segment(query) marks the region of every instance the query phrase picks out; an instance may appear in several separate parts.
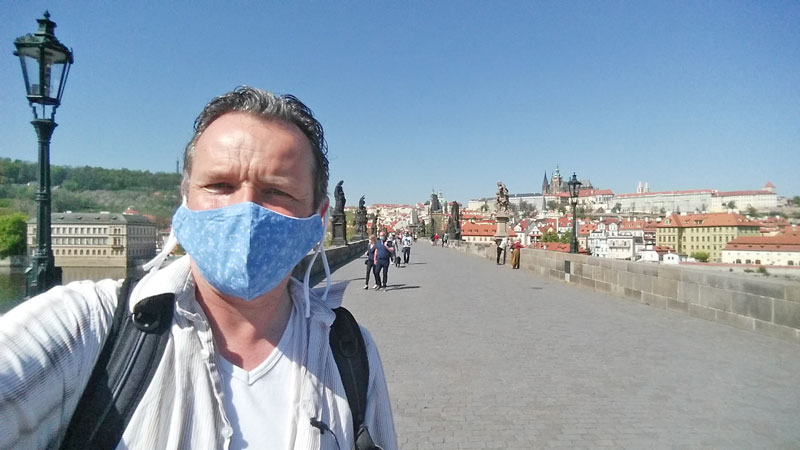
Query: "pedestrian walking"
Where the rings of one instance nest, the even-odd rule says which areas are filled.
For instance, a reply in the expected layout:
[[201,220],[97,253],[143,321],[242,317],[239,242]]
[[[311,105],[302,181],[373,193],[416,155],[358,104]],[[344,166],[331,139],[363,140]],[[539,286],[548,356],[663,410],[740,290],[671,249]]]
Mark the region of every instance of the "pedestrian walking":
[[387,244],[392,247],[395,251],[393,253],[391,257],[393,262],[394,262],[395,266],[399,268],[401,263],[401,258],[399,250],[400,246],[400,242],[399,238],[392,233],[387,241]]
[[379,291],[382,287],[385,292],[387,287],[388,271],[391,258],[395,249],[387,244],[387,236],[382,230],[379,234],[379,239],[376,243],[376,247],[373,268],[375,277],[378,282],[378,286],[374,288]]
[[412,243],[412,238],[410,234],[406,233],[403,237],[402,242],[403,264],[408,265],[410,260],[410,254]]
[[[370,279],[371,274],[373,274],[374,266],[375,254],[377,247],[376,238],[374,234],[369,236],[369,241],[368,248],[366,254],[366,273],[365,284],[363,289],[368,289],[369,285]],[[379,279],[377,275],[374,275],[375,283],[374,287],[376,290],[379,286]]]

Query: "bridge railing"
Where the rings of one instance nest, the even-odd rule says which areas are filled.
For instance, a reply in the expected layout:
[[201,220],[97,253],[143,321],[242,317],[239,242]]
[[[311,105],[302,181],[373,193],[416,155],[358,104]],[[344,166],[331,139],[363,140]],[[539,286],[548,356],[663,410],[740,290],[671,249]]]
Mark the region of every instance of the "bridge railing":
[[[795,281],[706,271],[689,267],[662,265],[653,263],[624,261],[535,249],[523,248],[521,252],[521,268],[543,276],[560,280],[594,290],[619,296],[634,301],[663,309],[685,313],[700,318],[721,323],[790,341],[800,343],[800,283]],[[452,246],[464,251],[494,260],[496,256],[496,246],[471,243],[461,241]]]
[[[363,255],[367,251],[368,240],[362,240],[360,241],[352,242],[347,245],[328,248],[324,249],[332,273],[337,268]],[[317,257],[311,270],[310,279],[310,283],[312,286],[324,278],[324,268],[321,258]],[[292,276],[302,281],[306,270],[313,254],[309,254],[293,269]]]

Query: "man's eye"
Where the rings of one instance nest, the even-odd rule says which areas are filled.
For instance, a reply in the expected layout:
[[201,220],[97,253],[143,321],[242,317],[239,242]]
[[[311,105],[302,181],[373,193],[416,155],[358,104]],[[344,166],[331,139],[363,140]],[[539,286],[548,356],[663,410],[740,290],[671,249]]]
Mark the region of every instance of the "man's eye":
[[206,189],[212,190],[215,191],[229,191],[233,189],[233,187],[231,184],[224,182],[220,182],[218,183],[214,183],[207,185],[206,184]]
[[289,194],[285,192],[275,188],[271,188],[264,191],[269,195],[273,195],[281,197],[286,197],[290,198],[293,197]]

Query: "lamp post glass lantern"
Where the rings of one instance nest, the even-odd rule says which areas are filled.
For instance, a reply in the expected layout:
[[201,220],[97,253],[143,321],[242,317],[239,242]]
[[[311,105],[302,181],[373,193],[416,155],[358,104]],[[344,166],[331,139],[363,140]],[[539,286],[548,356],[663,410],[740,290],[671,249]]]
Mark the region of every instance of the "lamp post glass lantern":
[[34,118],[32,122],[38,138],[38,189],[36,193],[37,211],[36,229],[37,233],[37,247],[31,259],[31,265],[26,271],[27,279],[26,296],[31,297],[61,283],[61,270],[55,266],[51,245],[51,237],[50,148],[50,140],[53,130],[57,125],[54,120],[56,109],[60,104],[69,70],[73,61],[73,52],[55,38],[54,30],[57,24],[50,20],[50,13],[46,10],[43,17],[37,20],[39,27],[35,33],[22,36],[14,40],[15,49],[14,55],[19,57],[28,101],[33,111]]
[[572,203],[572,237],[570,245],[570,253],[578,253],[577,229],[576,210],[580,187],[582,184],[577,178],[574,172],[568,183],[571,205]]

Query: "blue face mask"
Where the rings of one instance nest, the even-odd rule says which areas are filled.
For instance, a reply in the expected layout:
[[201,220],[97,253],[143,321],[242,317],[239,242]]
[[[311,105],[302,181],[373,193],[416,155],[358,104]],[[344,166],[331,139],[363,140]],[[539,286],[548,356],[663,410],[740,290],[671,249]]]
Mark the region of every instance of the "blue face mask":
[[275,288],[301,259],[323,239],[324,231],[321,217],[317,213],[307,218],[297,218],[286,216],[250,202],[245,202],[217,209],[196,211],[190,210],[184,205],[178,208],[173,218],[172,227],[178,241],[190,256],[203,276],[215,289],[224,294],[250,301]]

